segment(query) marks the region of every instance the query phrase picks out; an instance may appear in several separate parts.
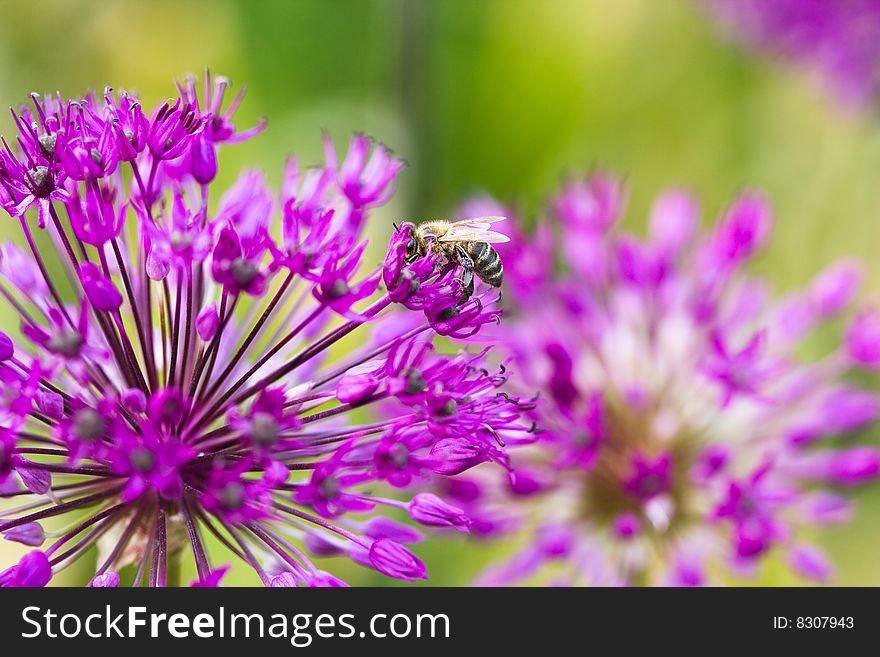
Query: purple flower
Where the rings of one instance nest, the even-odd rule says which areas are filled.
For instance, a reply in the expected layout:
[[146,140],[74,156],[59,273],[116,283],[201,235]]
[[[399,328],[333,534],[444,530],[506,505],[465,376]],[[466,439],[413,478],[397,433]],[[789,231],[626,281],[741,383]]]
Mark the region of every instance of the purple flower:
[[170,211],[166,210],[157,213],[153,213],[136,206],[141,219],[142,238],[147,252],[147,272],[153,280],[163,280],[172,268],[180,269],[202,263],[209,256],[214,240],[213,233],[216,224],[207,222],[202,208],[194,212],[187,206],[181,189],[177,188],[173,194]]
[[244,461],[231,466],[217,464],[208,476],[201,502],[207,511],[226,522],[245,526],[249,522],[267,517],[268,510],[271,506],[271,487],[266,481],[268,475],[271,471],[266,469],[262,480],[247,479],[245,475],[253,463]]
[[761,353],[766,340],[766,334],[761,330],[752,336],[740,350],[731,353],[722,336],[717,333],[712,338],[713,352],[708,355],[706,366],[707,375],[713,378],[723,386],[725,392],[721,406],[727,406],[736,394],[744,394],[756,397],[767,381],[779,368],[778,364]]
[[[233,122],[234,115],[244,98],[246,90],[242,88],[236,95],[224,111],[223,106],[226,95],[231,86],[230,80],[223,76],[216,76],[212,79],[210,72],[206,72],[204,83],[203,106],[208,116],[204,132],[208,140],[214,144],[233,143],[239,143],[247,140],[262,132],[266,126],[266,122],[262,118],[255,127],[238,132]],[[178,84],[178,88],[182,96],[192,105],[199,108],[198,80],[192,76],[187,78],[185,84]]]
[[41,228],[47,227],[51,219],[50,210],[53,201],[64,201],[67,197],[67,192],[62,188],[65,175],[58,164],[48,161],[43,156],[35,162],[21,163],[6,144],[6,151],[0,151],[0,184],[4,189],[6,199],[3,205],[12,217],[22,219],[27,211],[35,205],[38,210],[38,221]]
[[107,444],[113,424],[117,417],[117,404],[108,399],[102,400],[94,407],[87,405],[84,401],[74,398],[68,402],[69,408],[65,414],[63,401],[58,418],[58,436],[67,446],[69,461],[76,462],[83,457],[106,457],[108,453]]
[[108,88],[105,93],[105,102],[110,112],[111,120],[107,122],[116,139],[117,158],[122,161],[132,163],[147,146],[148,121],[138,100],[124,92],[120,93],[117,101],[112,94],[112,90]]
[[670,471],[671,459],[669,454],[664,454],[654,459],[649,459],[636,452],[631,460],[631,474],[623,481],[623,488],[636,499],[645,502],[668,491],[670,484]]
[[[505,446],[531,441],[530,424],[522,416],[533,404],[503,391],[509,375],[488,364],[487,351],[440,354],[431,346],[434,336],[471,336],[499,317],[491,290],[479,288],[465,303],[456,270],[434,255],[411,264],[398,257],[401,240],[409,240],[411,224],[392,234],[384,266],[365,272],[363,229],[371,208],[388,200],[402,161],[358,135],[340,168],[328,146],[328,165],[304,171],[288,163],[279,195],[271,191],[262,172],[246,171],[225,194],[216,185],[219,147],[251,137],[264,127],[239,132],[232,122],[241,94],[222,110],[227,81],[219,77],[200,99],[193,80],[148,116],[134,97],[124,93],[72,100],[33,97],[33,107],[16,114],[18,150],[5,146],[0,155],[0,201],[22,230],[24,250],[7,243],[0,248],[0,276],[8,303],[21,321],[21,340],[0,333],[0,499],[0,536],[38,548],[0,575],[3,585],[40,585],[100,547],[90,586],[169,585],[178,559],[195,562],[198,586],[217,586],[226,571],[205,544],[210,536],[268,585],[341,586],[345,583],[316,566],[313,556],[340,555],[392,577],[409,580],[426,577],[423,564],[397,541],[416,541],[419,532],[383,517],[409,507],[418,523],[464,528],[468,518],[433,493],[444,470],[457,471],[488,461],[510,468]],[[37,204],[38,225],[50,234],[38,240],[27,210]]]
[[96,182],[85,189],[85,201],[81,202],[77,190],[73,191],[69,200],[66,205],[72,229],[77,238],[85,243],[99,248],[120,234],[123,224],[125,208],[116,208],[114,201],[116,190],[115,186],[102,182]]
[[212,259],[212,274],[215,281],[224,287],[228,293],[236,296],[244,292],[252,296],[261,296],[265,291],[267,276],[260,265],[268,245],[269,238],[267,234],[251,237],[243,237],[230,225],[221,230],[218,236]]
[[712,0],[711,7],[721,23],[734,36],[748,45],[764,51],[780,54],[797,63],[817,71],[839,99],[847,103],[869,103],[876,95],[880,78],[880,3],[876,0],[850,0],[844,3],[837,0]]
[[204,129],[204,119],[194,104],[181,98],[176,98],[168,101],[157,108],[150,120],[147,135],[147,146],[153,157],[157,160],[173,160],[186,154],[194,139]]
[[[360,207],[385,204],[392,193],[392,184],[404,164],[402,160],[396,159],[386,147],[379,144],[370,155],[371,140],[360,133],[352,138],[346,157],[337,171],[340,188],[352,204]],[[328,163],[331,169],[336,169],[336,160],[328,146]]]
[[350,281],[358,269],[365,244],[357,248],[344,260],[329,259],[320,275],[313,293],[317,300],[342,315],[351,318],[356,318],[351,312],[351,306],[364,299],[373,295],[379,284],[378,272],[374,275],[364,279],[352,288]]
[[617,517],[614,522],[613,526],[613,530],[617,537],[621,539],[628,539],[637,535],[641,526],[641,522],[638,515],[628,512]]
[[[508,347],[524,388],[538,388],[543,394],[530,414],[539,430],[533,447],[509,452],[510,471],[476,468],[469,474],[479,485],[465,497],[450,499],[470,518],[472,531],[500,535],[531,527],[525,547],[487,572],[480,583],[507,584],[565,571],[565,583],[691,585],[724,581],[725,565],[732,577],[751,569],[773,550],[782,551],[799,574],[823,580],[831,573],[826,561],[802,544],[803,525],[845,521],[852,512],[848,497],[834,489],[875,481],[880,474],[880,453],[875,447],[839,442],[878,419],[880,395],[856,386],[848,375],[855,366],[877,368],[878,329],[874,312],[856,315],[843,345],[823,359],[803,360],[800,344],[816,326],[839,319],[853,297],[859,272],[850,262],[831,267],[801,291],[775,301],[745,266],[768,240],[771,224],[768,202],[752,192],[734,201],[716,224],[700,235],[693,197],[679,190],[663,194],[652,209],[649,238],[627,234],[617,225],[625,190],[605,174],[580,182],[569,182],[550,206],[561,221],[551,252],[567,254],[564,272],[520,275],[516,263],[539,259],[547,247],[524,237],[513,252],[507,280],[515,301],[497,332]],[[481,458],[478,446],[439,441],[432,454],[444,457],[437,471],[454,472],[455,464]]]

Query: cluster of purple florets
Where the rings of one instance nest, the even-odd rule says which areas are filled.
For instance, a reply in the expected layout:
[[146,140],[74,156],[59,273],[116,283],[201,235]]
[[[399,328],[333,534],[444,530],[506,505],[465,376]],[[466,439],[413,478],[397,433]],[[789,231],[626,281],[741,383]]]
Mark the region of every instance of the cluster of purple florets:
[[[848,488],[873,481],[880,473],[880,450],[859,440],[880,414],[880,395],[857,384],[850,373],[880,369],[880,314],[871,309],[849,314],[862,274],[851,260],[833,264],[805,288],[775,299],[766,281],[748,272],[747,265],[768,241],[773,221],[770,207],[760,194],[743,193],[706,232],[699,229],[699,207],[692,194],[676,188],[661,195],[652,207],[646,239],[620,228],[627,188],[614,176],[597,173],[565,183],[547,211],[554,219],[500,247],[508,268],[507,289],[512,308],[495,335],[512,352],[522,386],[542,391],[542,402],[531,412],[542,432],[534,445],[511,453],[514,477],[476,476],[440,482],[453,501],[468,510],[476,534],[505,535],[525,527],[531,539],[508,559],[486,573],[482,581],[496,585],[535,580],[565,584],[699,584],[755,574],[768,558],[781,558],[802,576],[823,581],[832,575],[832,565],[804,527],[844,521],[853,514]],[[850,315],[844,338],[823,358],[806,361],[801,355],[808,336]],[[493,201],[474,201],[466,214],[506,213]]]
[[[226,569],[214,563],[218,554],[238,556],[268,585],[339,584],[314,562],[315,555],[342,554],[392,577],[424,578],[425,567],[402,543],[418,538],[418,532],[378,512],[400,508],[421,524],[469,528],[462,510],[420,487],[488,460],[509,468],[504,446],[528,439],[530,427],[519,416],[531,403],[502,393],[503,368],[493,372],[482,353],[439,354],[432,337],[466,338],[499,319],[491,289],[464,296],[458,272],[432,253],[410,264],[404,256],[413,225],[404,223],[392,236],[384,264],[368,266],[362,232],[370,211],[388,200],[403,162],[358,134],[340,164],[328,140],[325,166],[303,170],[293,158],[286,165],[279,195],[270,191],[260,171],[246,171],[231,188],[217,195],[218,147],[250,138],[266,126],[239,131],[232,121],[242,95],[223,108],[229,82],[206,78],[201,98],[194,80],[178,86],[178,94],[148,114],[137,98],[123,92],[73,100],[33,95],[31,104],[14,114],[17,136],[0,151],[0,202],[12,221],[19,222],[25,246],[5,243],[0,260],[0,294],[20,319],[20,338],[0,337],[0,535],[36,549],[0,575],[3,585],[41,585],[96,546],[94,586],[171,584],[172,560],[193,560],[200,585],[216,584]],[[409,501],[376,495],[383,490],[406,489]]]

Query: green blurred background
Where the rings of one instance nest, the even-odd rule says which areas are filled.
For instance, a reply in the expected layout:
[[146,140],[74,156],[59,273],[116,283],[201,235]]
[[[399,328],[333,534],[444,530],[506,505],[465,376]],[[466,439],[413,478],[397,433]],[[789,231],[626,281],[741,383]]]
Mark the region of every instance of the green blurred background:
[[[392,205],[377,214],[370,230],[384,237],[393,218],[446,215],[466,194],[485,190],[534,212],[565,174],[599,166],[626,175],[632,191],[627,224],[639,228],[652,198],[666,184],[687,184],[700,196],[707,222],[744,186],[765,190],[777,212],[775,240],[756,266],[781,292],[806,282],[815,271],[846,253],[864,260],[869,272],[864,301],[880,293],[880,231],[877,226],[880,197],[880,119],[869,111],[838,107],[809,74],[743,51],[722,37],[699,0],[360,0],[29,0],[0,0],[0,105],[19,105],[31,91],[58,90],[70,96],[108,85],[138,91],[148,106],[174,93],[173,79],[208,67],[249,88],[237,122],[247,128],[262,115],[270,119],[267,133],[223,153],[221,167],[228,183],[242,166],[262,166],[276,182],[286,154],[296,152],[305,164],[322,161],[321,129],[329,130],[341,149],[352,131],[363,131],[385,142],[409,162]],[[880,488],[859,493],[860,511],[854,523],[825,532],[819,539],[837,562],[840,585],[880,584]],[[493,555],[512,546],[483,547],[458,538],[420,546],[435,585],[466,585]],[[386,581],[356,566],[341,563],[336,571],[353,584],[382,584]],[[762,572],[758,584],[797,584],[772,560]],[[11,562],[18,545],[0,542],[0,564]],[[254,582],[247,573],[235,571],[226,583]],[[0,327],[14,328],[14,317],[0,310]],[[9,115],[0,118],[0,133],[11,133]],[[13,235],[12,223],[0,226],[3,239]],[[828,348],[821,337],[810,349]]]

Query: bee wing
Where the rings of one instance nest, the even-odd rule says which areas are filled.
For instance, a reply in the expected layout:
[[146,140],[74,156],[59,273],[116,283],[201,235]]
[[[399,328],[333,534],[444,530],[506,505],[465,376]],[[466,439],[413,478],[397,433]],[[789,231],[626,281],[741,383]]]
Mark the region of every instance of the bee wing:
[[484,230],[480,231],[464,231],[452,233],[447,232],[438,242],[471,242],[500,243],[509,242],[510,238],[503,234],[493,231]]
[[462,220],[452,223],[445,234],[438,240],[442,242],[463,241],[472,242],[501,243],[509,241],[509,236],[490,230],[490,225],[505,220],[504,216],[488,216]]
[[476,223],[483,224],[489,224],[501,222],[506,220],[506,216],[495,215],[497,216],[485,216],[479,217],[460,220],[452,223],[457,224],[459,223],[464,224],[472,224]]

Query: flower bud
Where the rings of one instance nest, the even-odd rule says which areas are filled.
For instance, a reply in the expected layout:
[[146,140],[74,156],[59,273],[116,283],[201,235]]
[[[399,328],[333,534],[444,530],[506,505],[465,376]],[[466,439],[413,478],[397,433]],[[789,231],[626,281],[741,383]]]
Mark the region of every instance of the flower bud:
[[122,297],[115,285],[109,278],[103,275],[97,266],[92,263],[83,263],[80,267],[80,278],[83,288],[90,303],[99,311],[112,312],[118,310],[122,303]]
[[297,586],[297,581],[295,575],[289,571],[285,571],[280,574],[272,578],[270,582],[270,587],[275,588],[293,588]]
[[369,561],[378,571],[388,576],[408,581],[419,579],[427,579],[426,569],[423,563],[408,550],[401,545],[389,539],[381,539],[374,542],[369,549]]
[[0,332],[0,362],[9,360],[14,354],[14,346],[12,341],[6,333]]
[[3,534],[4,539],[33,547],[38,547],[45,541],[45,535],[43,529],[39,523],[35,522],[30,522],[6,531]]
[[202,310],[199,314],[196,320],[196,329],[200,338],[206,342],[212,339],[216,333],[219,325],[219,317],[216,304],[211,304]]
[[0,573],[0,587],[44,587],[51,579],[52,573],[48,558],[42,551],[32,551],[21,558],[18,564]]
[[206,133],[204,132],[194,140],[190,154],[191,160],[191,172],[196,181],[202,185],[206,185],[213,181],[217,174],[218,168],[216,150],[213,143]]
[[413,498],[409,505],[409,514],[415,520],[425,525],[441,527],[448,526],[467,533],[469,529],[470,521],[463,510],[447,503],[437,496],[431,493],[420,493]]
[[120,578],[119,574],[113,571],[108,571],[108,572],[98,575],[91,580],[88,585],[89,588],[118,588],[120,583]]

